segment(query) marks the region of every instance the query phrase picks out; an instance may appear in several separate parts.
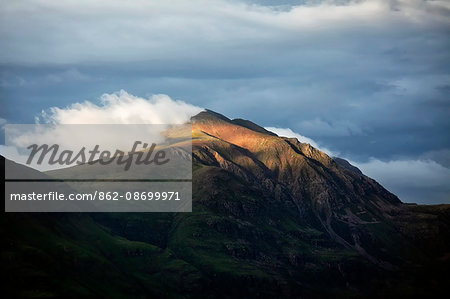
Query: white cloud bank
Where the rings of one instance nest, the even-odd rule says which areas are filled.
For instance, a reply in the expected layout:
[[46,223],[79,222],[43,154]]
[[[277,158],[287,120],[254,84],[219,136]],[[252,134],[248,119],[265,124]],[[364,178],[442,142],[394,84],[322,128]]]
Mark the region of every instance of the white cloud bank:
[[[43,126],[25,125],[11,125],[7,128],[6,145],[0,145],[0,154],[18,163],[25,164],[30,153],[28,146],[34,144],[46,144],[50,145],[57,144],[64,150],[70,150],[77,153],[82,145],[89,150],[100,144],[101,150],[108,150],[114,153],[116,149],[124,151],[130,150],[135,141],[145,141],[149,143],[159,143],[165,141],[165,136],[160,133],[166,129],[167,125],[182,124],[189,122],[191,117],[205,109],[180,101],[176,101],[165,95],[154,95],[147,99],[131,95],[122,89],[120,92],[102,95],[98,105],[88,101],[73,104],[65,108],[52,107],[47,111],[43,111],[37,119],[38,123],[42,122],[48,125]],[[71,165],[50,165],[45,162],[40,165],[34,163],[29,166],[42,171],[66,167]],[[84,125],[82,126],[69,126],[71,125]],[[0,125],[3,124],[1,117]],[[103,124],[107,126],[97,126]]]
[[[350,163],[357,167],[366,175],[374,179],[391,192],[395,194],[404,202],[428,204],[450,203],[450,169],[429,159],[413,160],[402,160],[382,161],[372,157],[368,162],[355,162],[347,159]],[[297,133],[288,128],[264,127],[268,130],[284,137],[297,138],[300,142],[307,143],[323,151],[330,156],[337,156],[340,155],[320,146],[313,140]]]
[[48,111],[44,111],[38,119],[39,122],[58,124],[182,124],[188,122],[191,118],[205,109],[180,101],[174,100],[166,95],[154,95],[147,99],[132,95],[123,90],[119,92],[111,94],[103,94],[100,99],[102,104],[98,105],[88,101],[73,104],[65,108],[52,107]]
[[274,133],[278,135],[278,136],[292,138],[297,138],[297,140],[303,143],[307,143],[316,148],[326,153],[327,155],[332,156],[336,156],[337,154],[326,148],[320,146],[313,140],[312,139],[296,133],[289,128],[266,127],[265,127],[265,129]]

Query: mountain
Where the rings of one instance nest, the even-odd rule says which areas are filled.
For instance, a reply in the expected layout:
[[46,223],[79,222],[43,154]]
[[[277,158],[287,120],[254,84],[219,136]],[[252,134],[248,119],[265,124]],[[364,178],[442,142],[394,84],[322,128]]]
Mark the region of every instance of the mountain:
[[[3,218],[2,233],[2,262],[6,276],[6,293],[12,296],[44,297],[59,296],[78,297],[82,295],[101,297],[122,297],[126,296],[153,297],[359,297],[444,295],[449,291],[450,263],[450,209],[449,205],[427,206],[404,204],[394,195],[346,161],[328,156],[316,148],[292,138],[280,137],[247,120],[232,120],[208,109],[192,118],[193,213],[5,213]],[[66,169],[66,175],[76,175],[76,169]],[[62,173],[48,172],[51,177]]]

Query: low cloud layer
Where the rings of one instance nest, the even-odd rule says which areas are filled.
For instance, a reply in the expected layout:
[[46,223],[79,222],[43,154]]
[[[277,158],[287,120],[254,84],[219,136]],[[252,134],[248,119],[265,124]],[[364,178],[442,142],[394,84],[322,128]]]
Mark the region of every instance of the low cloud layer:
[[[107,150],[113,153],[118,149],[125,151],[130,150],[135,141],[146,141],[150,143],[159,143],[164,141],[165,137],[160,133],[167,129],[167,125],[182,124],[189,122],[191,117],[199,113],[205,109],[180,101],[176,101],[165,95],[154,95],[146,99],[134,96],[121,89],[118,93],[101,95],[98,105],[88,101],[72,104],[64,108],[54,107],[42,112],[36,119],[36,123],[43,123],[49,125],[9,125],[6,140],[6,145],[0,145],[0,154],[18,163],[25,164],[29,156],[28,146],[34,144],[46,144],[50,145],[57,144],[62,150],[69,150],[76,153],[80,150],[80,144],[88,149],[93,149],[96,145],[100,145],[102,151]],[[40,165],[34,161],[29,166],[42,171],[66,167],[74,165],[51,165],[44,163]],[[0,125],[3,126],[4,120],[0,118]],[[64,126],[81,124],[83,126]],[[107,126],[94,126],[99,124],[104,124]]]
[[382,161],[376,159],[372,159],[365,163],[350,162],[362,170],[364,174],[375,179],[386,188],[398,196],[404,202],[428,204],[450,203],[450,169],[430,160],[404,160]]
[[205,109],[180,101],[172,100],[168,95],[154,95],[146,99],[132,95],[123,90],[119,92],[111,94],[103,94],[98,105],[89,101],[79,103],[75,103],[65,108],[53,107],[47,111],[43,111],[37,119],[38,122],[61,124],[182,124],[188,122],[191,118]]
[[318,145],[315,141],[310,138],[301,135],[297,133],[296,133],[289,128],[266,127],[265,127],[265,129],[274,133],[281,137],[296,138],[301,142],[303,143],[307,143],[316,148],[319,149],[327,154],[327,155],[332,156],[338,156],[338,153],[335,153],[328,149],[324,147]]

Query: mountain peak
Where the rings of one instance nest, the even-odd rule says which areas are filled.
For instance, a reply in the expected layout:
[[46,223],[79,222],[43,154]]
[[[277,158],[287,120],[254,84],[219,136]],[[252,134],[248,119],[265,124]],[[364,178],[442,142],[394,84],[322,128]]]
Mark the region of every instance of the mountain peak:
[[[277,136],[275,133],[271,132],[260,126],[248,120],[239,118],[234,119],[230,119],[223,115],[214,111],[207,109],[196,115],[191,118],[192,123],[218,123],[224,122],[229,124],[231,126],[237,126],[245,128],[255,132],[273,136]],[[224,123],[221,124],[225,125]]]
[[227,122],[231,122],[231,120],[225,116],[212,110],[206,109],[205,110],[192,117],[191,116],[191,121],[194,122],[203,122],[208,121],[221,120]]

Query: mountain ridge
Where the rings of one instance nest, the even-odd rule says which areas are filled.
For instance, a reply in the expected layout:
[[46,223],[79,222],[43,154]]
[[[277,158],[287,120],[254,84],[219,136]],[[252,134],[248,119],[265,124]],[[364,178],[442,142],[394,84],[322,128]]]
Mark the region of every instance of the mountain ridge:
[[[78,294],[99,295],[98,287],[109,297],[126,295],[164,297],[307,297],[350,297],[392,296],[445,294],[448,283],[450,257],[450,206],[413,206],[405,204],[375,181],[345,164],[294,138],[280,137],[249,121],[233,120],[214,112],[206,111],[192,118],[193,213],[99,213],[5,214],[2,237],[7,245],[2,250],[2,258],[8,272],[7,293],[13,295],[21,294],[22,290],[57,296]],[[112,285],[107,281],[126,275],[122,282]],[[55,281],[69,290],[55,286],[51,281]],[[27,281],[29,285],[18,285],[17,281]]]
[[[396,196],[390,193],[373,180],[365,176],[356,178],[353,171],[349,172],[347,168],[341,166],[330,157],[308,144],[302,143],[294,138],[285,138],[254,131],[246,127],[242,128],[235,124],[227,118],[217,117],[217,113],[206,111],[193,118],[193,130],[199,130],[210,136],[214,136],[224,141],[241,147],[249,151],[248,157],[255,159],[265,166],[265,173],[270,172],[276,177],[277,182],[271,182],[265,185],[267,191],[273,191],[275,183],[283,183],[292,194],[292,198],[300,213],[304,210],[313,209],[318,217],[320,222],[330,235],[340,244],[358,251],[374,262],[389,268],[389,264],[383,261],[378,262],[375,258],[366,252],[356,241],[356,237],[353,237],[354,245],[337,234],[331,223],[333,211],[337,209],[326,202],[330,200],[336,201],[341,194],[352,194],[354,198],[346,200],[354,200],[357,196],[352,184],[362,180],[384,196],[383,200],[387,200],[389,204],[383,203],[385,213],[395,210],[395,206],[401,203]],[[224,168],[245,179],[250,183],[254,182],[244,175],[242,169],[251,167],[246,163],[241,163],[235,158],[227,159],[217,151],[218,146],[216,141],[214,154],[218,163]],[[311,186],[317,183],[320,190],[315,190],[311,187],[307,190],[302,190],[297,186],[288,186],[291,181],[298,181],[303,185]],[[339,220],[350,218],[361,223],[365,222],[347,209]],[[199,147],[193,142],[193,153],[205,151],[205,145]],[[300,199],[305,197],[313,198],[318,201],[309,203]],[[324,188],[320,187],[327,182],[334,182]],[[271,152],[271,148],[275,148],[275,152]],[[317,182],[312,183],[313,177]],[[257,178],[260,173],[255,173]],[[248,129],[254,133],[248,133]],[[333,192],[333,194],[323,194]]]

